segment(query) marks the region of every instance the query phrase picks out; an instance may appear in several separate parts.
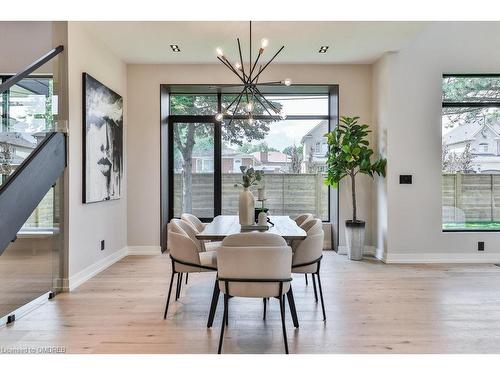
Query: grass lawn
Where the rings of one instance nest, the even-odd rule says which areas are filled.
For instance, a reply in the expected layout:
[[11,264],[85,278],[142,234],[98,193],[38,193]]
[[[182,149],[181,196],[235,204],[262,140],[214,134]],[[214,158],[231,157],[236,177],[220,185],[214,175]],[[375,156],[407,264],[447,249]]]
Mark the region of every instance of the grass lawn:
[[445,230],[479,230],[477,231],[484,230],[500,230],[500,221],[495,221],[493,222],[489,221],[485,222],[481,222],[477,221],[477,222],[452,223],[443,223],[442,229]]

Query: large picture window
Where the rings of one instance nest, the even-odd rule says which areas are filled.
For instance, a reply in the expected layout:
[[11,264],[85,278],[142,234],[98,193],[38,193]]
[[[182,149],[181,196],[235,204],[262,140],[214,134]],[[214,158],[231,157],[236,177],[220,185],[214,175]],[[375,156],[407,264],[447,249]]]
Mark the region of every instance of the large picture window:
[[442,228],[446,231],[492,231],[500,230],[500,75],[444,75],[443,80],[442,141]]
[[302,86],[297,92],[285,92],[265,94],[267,99],[288,114],[286,120],[271,116],[257,104],[254,109],[254,121],[251,125],[243,112],[228,116],[221,122],[216,122],[213,116],[234,99],[234,93],[195,93],[192,87],[177,87],[169,93],[168,138],[170,172],[173,183],[169,184],[169,218],[178,217],[184,212],[188,212],[208,221],[219,214],[237,215],[239,189],[233,186],[241,180],[240,166],[249,166],[264,171],[264,184],[267,194],[266,206],[271,214],[295,216],[308,211],[325,221],[330,221],[330,190],[324,183],[327,146],[324,136],[337,121],[337,106],[331,106],[332,92],[337,101],[337,87],[310,88]]

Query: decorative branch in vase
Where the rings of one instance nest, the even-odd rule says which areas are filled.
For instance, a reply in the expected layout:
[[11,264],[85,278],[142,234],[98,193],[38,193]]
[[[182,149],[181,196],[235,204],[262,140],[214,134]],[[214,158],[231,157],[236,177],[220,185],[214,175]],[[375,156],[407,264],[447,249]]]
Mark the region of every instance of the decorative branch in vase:
[[372,162],[373,150],[369,147],[368,134],[370,133],[369,126],[365,124],[358,124],[359,117],[343,117],[340,118],[340,122],[334,130],[326,134],[328,144],[327,163],[327,176],[325,180],[325,184],[337,188],[340,181],[345,177],[350,177],[351,183],[351,192],[353,213],[352,220],[346,220],[345,224],[346,228],[346,235],[348,254],[349,259],[354,260],[361,260],[363,255],[364,243],[365,221],[358,220],[357,213],[356,190],[356,177],[359,173],[368,175],[373,178],[375,174],[385,177],[387,160],[383,157]]
[[239,219],[240,225],[250,225],[254,224],[255,220],[255,202],[254,197],[250,189],[251,187],[259,185],[259,183],[262,179],[263,171],[258,171],[251,167],[243,166],[239,166],[242,173],[242,183],[237,183],[233,186],[237,187],[241,186],[243,189],[239,196]]

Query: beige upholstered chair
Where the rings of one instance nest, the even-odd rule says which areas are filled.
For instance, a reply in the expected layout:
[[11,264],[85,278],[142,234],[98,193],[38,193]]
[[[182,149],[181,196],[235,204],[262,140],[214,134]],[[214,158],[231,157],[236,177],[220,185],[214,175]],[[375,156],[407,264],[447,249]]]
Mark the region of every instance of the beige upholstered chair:
[[314,217],[313,215],[309,213],[304,213],[306,214],[302,214],[295,218],[294,220],[298,226],[300,226],[310,220],[314,219]]
[[189,234],[185,231],[186,226],[191,227],[187,224],[178,219],[172,219],[169,224],[168,239],[168,246],[172,263],[172,274],[166,304],[164,315],[164,319],[166,319],[175,273],[177,276],[177,280],[176,301],[179,297],[182,283],[182,275],[194,272],[206,272],[217,271],[217,253],[214,251],[200,251],[197,241],[192,239]]
[[195,228],[198,233],[201,232],[205,228],[205,224],[199,220],[196,216],[188,213],[184,213],[181,215],[181,219],[189,223]]
[[315,277],[317,276],[321,301],[323,317],[326,321],[326,317],[320,276],[320,265],[322,257],[324,234],[321,220],[317,219],[313,219],[302,225],[308,236],[304,240],[296,241],[292,243],[293,248],[292,273],[311,274],[313,282],[316,303],[318,300]]
[[[187,213],[183,213],[181,216],[181,220],[191,225],[194,229],[196,234],[201,232],[205,229],[205,224],[200,221],[197,217],[191,214]],[[216,251],[221,245],[221,241],[210,242],[200,241],[201,247],[205,250],[212,251]]]
[[224,312],[219,343],[218,353],[221,353],[224,334],[224,326],[228,323],[229,305],[229,298],[234,297],[267,298],[273,297],[278,298],[280,305],[283,334],[286,354],[288,354],[288,348],[285,323],[285,295],[291,291],[291,268],[292,254],[291,249],[286,243],[284,239],[278,235],[270,233],[257,233],[253,232],[234,234],[224,239],[217,255],[218,269],[218,285],[224,296]]

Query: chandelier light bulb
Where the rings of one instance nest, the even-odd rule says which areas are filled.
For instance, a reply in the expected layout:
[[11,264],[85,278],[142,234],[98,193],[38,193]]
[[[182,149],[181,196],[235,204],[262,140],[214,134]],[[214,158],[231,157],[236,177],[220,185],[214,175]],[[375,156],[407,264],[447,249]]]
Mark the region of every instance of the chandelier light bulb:
[[241,65],[238,61],[235,65],[235,67],[238,71],[239,70],[241,69]]
[[223,113],[217,113],[215,116],[216,121],[220,122],[222,121],[224,117]]
[[283,83],[286,85],[284,86],[291,86],[292,82],[293,81],[289,78],[286,78]]
[[221,47],[217,47],[216,50],[217,54],[219,57],[223,57],[224,55],[223,51]]
[[264,38],[261,41],[261,48],[263,49],[267,47],[269,43],[268,39]]
[[249,124],[252,125],[254,124],[254,121],[253,117],[250,116],[248,122],[249,120]]
[[250,103],[247,103],[246,108],[247,112],[252,112],[254,107],[254,106],[252,102],[248,102]]
[[284,120],[287,118],[287,115],[283,110],[279,112],[279,115],[283,121]]

